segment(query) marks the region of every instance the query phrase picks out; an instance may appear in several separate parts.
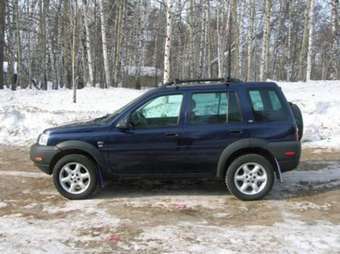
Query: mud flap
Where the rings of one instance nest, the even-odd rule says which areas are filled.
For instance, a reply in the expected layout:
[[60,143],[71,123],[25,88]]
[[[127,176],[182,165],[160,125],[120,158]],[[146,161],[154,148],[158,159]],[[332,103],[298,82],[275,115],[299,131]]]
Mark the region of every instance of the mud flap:
[[276,173],[277,179],[279,179],[280,183],[283,183],[282,172],[279,164],[276,158],[274,157],[276,165],[276,170],[277,168]]
[[103,171],[99,168],[97,168],[96,173],[97,171],[97,175],[99,182],[100,187],[103,188],[105,187],[105,182],[102,172]]

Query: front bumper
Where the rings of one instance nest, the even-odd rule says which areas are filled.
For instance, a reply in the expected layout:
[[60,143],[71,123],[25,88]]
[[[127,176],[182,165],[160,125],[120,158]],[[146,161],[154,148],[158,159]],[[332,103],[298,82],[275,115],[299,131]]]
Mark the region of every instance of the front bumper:
[[50,166],[50,164],[55,155],[60,152],[60,151],[61,150],[54,146],[44,146],[37,144],[35,144],[31,146],[30,151],[30,157],[36,166],[44,172],[48,174],[52,174],[52,169]]

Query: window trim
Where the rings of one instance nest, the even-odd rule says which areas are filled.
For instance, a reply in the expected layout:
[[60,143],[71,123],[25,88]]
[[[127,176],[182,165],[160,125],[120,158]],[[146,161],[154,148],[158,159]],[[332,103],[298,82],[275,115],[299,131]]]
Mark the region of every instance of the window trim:
[[143,101],[128,112],[129,117],[136,111],[147,104],[151,101],[160,97],[177,95],[181,95],[182,97],[181,103],[176,125],[170,126],[148,127],[150,128],[146,127],[138,128],[134,127],[133,130],[144,130],[161,129],[165,129],[179,127],[180,125],[181,117],[183,113],[184,108],[185,94],[182,92],[176,92],[172,93],[169,93],[159,94],[152,96],[149,98]]
[[[187,113],[185,119],[185,124],[192,126],[213,125],[221,126],[224,125],[236,125],[244,122],[244,117],[243,112],[240,101],[240,97],[238,93],[238,91],[229,89],[225,89],[227,90],[208,90],[196,91],[192,91],[188,94],[188,108]],[[238,122],[230,122],[224,121],[226,122],[220,123],[197,123],[197,124],[190,122],[191,115],[192,111],[192,106],[190,102],[189,102],[192,98],[193,94],[206,94],[209,93],[224,93],[228,99],[228,94],[233,93],[235,94],[236,98],[237,107],[239,111],[241,118],[242,119]],[[226,120],[228,119],[228,116],[226,116]],[[229,105],[229,100],[228,103]]]

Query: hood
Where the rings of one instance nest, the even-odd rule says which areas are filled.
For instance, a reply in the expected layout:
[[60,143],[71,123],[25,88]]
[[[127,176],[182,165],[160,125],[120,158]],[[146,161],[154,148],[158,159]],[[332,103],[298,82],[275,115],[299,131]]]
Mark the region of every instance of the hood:
[[83,132],[88,132],[96,130],[99,128],[107,127],[105,126],[109,125],[105,122],[96,119],[92,120],[86,121],[73,122],[56,127],[50,128],[45,130],[44,132],[49,132],[50,134],[65,133],[70,133],[82,131]]

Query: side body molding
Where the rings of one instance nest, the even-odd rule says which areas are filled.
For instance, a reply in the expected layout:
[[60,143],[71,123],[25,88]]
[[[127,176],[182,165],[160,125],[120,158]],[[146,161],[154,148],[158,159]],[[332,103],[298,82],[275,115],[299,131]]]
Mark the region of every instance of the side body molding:
[[268,144],[265,140],[253,138],[249,138],[247,139],[243,139],[235,142],[225,148],[222,153],[220,157],[218,162],[216,176],[220,178],[223,177],[225,171],[227,166],[228,159],[235,153],[243,149],[247,149],[258,148],[262,149],[271,154],[271,155],[274,159],[275,157],[270,151]]

